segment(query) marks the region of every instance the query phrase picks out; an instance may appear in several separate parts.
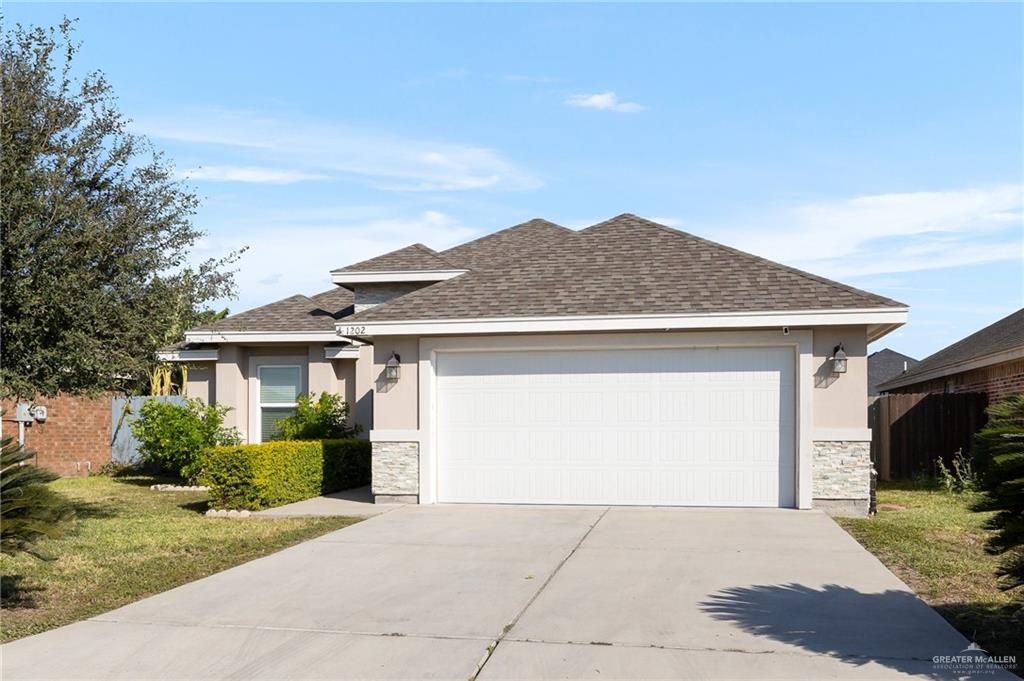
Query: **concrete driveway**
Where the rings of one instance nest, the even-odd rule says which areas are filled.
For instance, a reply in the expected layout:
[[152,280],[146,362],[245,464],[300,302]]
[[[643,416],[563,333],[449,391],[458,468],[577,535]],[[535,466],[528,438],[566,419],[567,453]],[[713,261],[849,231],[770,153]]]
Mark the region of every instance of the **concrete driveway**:
[[408,506],[80,623],[3,646],[3,679],[263,679],[424,678],[459,679],[636,678],[807,679],[958,678],[964,674],[936,668],[931,656],[957,654],[969,643],[824,514],[804,511],[637,508],[456,506]]

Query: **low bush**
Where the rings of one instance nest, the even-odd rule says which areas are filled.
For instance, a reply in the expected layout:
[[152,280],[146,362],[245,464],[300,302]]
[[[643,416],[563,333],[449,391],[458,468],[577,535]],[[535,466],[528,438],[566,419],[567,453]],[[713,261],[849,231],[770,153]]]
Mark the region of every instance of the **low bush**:
[[131,424],[132,432],[138,440],[142,463],[151,465],[162,471],[193,481],[200,472],[202,455],[207,450],[216,446],[237,444],[240,440],[237,431],[224,427],[224,417],[229,408],[213,405],[207,405],[197,399],[181,404],[160,400],[149,400],[141,407],[139,418]]
[[338,394],[322,393],[315,402],[309,395],[298,395],[296,410],[293,415],[278,421],[276,425],[280,435],[274,439],[293,440],[338,439],[351,437],[360,429],[348,426],[349,406]]
[[952,458],[952,471],[947,467],[941,457],[936,460],[937,479],[942,488],[951,493],[975,492],[979,485],[978,477],[975,471],[971,459],[964,455],[962,450],[958,450]]
[[370,442],[358,439],[276,441],[260,444],[219,447],[209,450],[203,457],[203,483],[210,486],[211,503],[214,508],[257,510],[302,500],[325,494],[368,484],[370,480]]

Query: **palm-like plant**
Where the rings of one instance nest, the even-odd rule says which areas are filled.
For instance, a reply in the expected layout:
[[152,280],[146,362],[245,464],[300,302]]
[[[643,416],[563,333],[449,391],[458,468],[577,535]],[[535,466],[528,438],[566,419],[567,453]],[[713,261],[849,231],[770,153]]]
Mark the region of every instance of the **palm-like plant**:
[[5,437],[0,442],[0,553],[9,554],[26,553],[40,559],[49,559],[47,555],[40,551],[37,544],[42,539],[59,537],[75,512],[67,501],[45,484],[55,479],[57,475],[26,462],[34,455],[10,437]]

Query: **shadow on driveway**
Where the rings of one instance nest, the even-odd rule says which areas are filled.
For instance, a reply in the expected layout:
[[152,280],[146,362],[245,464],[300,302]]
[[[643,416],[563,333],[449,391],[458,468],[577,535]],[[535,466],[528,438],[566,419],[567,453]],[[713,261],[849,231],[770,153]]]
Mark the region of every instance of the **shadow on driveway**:
[[[989,679],[1011,678],[997,670],[985,672],[983,651],[950,649],[946,641],[931,638],[927,626],[916,632],[894,629],[894,623],[904,620],[895,615],[928,606],[910,592],[898,590],[864,593],[848,587],[830,584],[818,589],[798,584],[729,587],[711,595],[700,607],[713,618],[735,624],[747,632],[799,647],[809,652],[840,658],[846,663],[857,666],[873,662],[910,675],[922,673],[922,661],[930,661],[933,655],[945,656],[964,655],[972,658],[962,667],[967,676],[982,675]],[[928,676],[938,679],[956,678],[948,667],[938,664]],[[883,650],[886,642],[907,639],[906,649]],[[993,651],[992,655],[1004,655],[1004,651]]]

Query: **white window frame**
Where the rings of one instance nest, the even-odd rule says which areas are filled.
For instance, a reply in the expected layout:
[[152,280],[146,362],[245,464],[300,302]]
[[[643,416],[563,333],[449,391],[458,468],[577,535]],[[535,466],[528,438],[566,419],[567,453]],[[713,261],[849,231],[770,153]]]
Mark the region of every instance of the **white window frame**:
[[260,399],[260,371],[265,368],[293,368],[299,370],[299,394],[307,394],[308,376],[307,378],[308,366],[306,357],[292,356],[287,357],[277,356],[258,356],[250,358],[249,389],[249,432],[248,441],[253,444],[262,443],[261,417],[264,406],[272,408],[282,408],[295,407],[298,403],[271,403],[264,405]]

